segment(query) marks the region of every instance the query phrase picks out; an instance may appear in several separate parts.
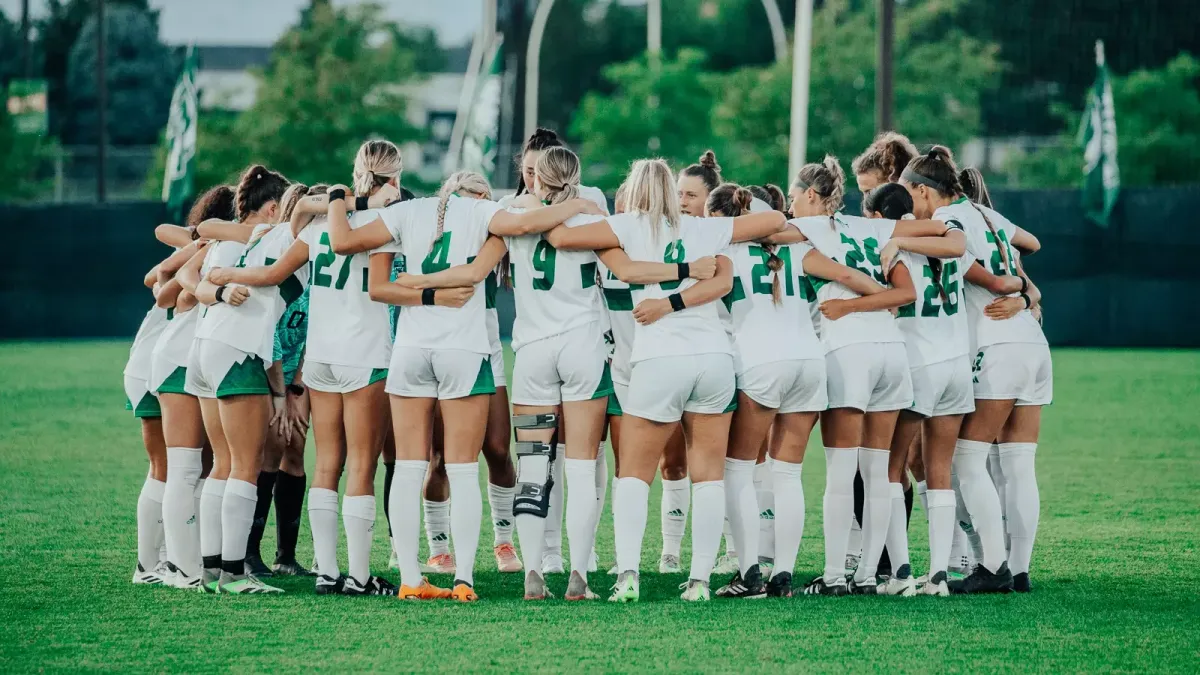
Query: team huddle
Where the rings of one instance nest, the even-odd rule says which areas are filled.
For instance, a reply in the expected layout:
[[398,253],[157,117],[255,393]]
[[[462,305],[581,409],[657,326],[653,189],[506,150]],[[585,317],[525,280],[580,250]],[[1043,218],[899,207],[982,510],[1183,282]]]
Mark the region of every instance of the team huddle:
[[[1052,398],[1052,360],[1040,323],[1040,295],[1020,263],[1041,244],[993,208],[979,172],[959,169],[944,146],[921,153],[899,133],[882,134],[852,165],[863,200],[862,216],[843,213],[846,177],[835,157],[804,166],[783,189],[725,182],[712,151],[677,174],[658,158],[634,162],[610,209],[603,192],[580,184],[581,162],[551,131],[538,129],[518,156],[523,182],[517,194],[495,201],[487,179],[471,171],[452,174],[435,197],[417,198],[400,187],[401,152],[387,140],[368,141],[354,157],[352,185],[302,185],[262,166],[248,168],[236,186],[216,186],[199,198],[183,226],[161,225],[155,235],[175,250],[144,277],[155,303],[137,333],[124,374],[129,406],[140,420],[151,467],[137,504],[138,550],[134,582],[222,593],[278,593],[273,575],[312,575],[317,594],[387,595],[416,600],[477,601],[474,574],[483,516],[478,459],[486,459],[495,561],[500,572],[524,573],[525,600],[553,598],[547,578],[566,572],[565,600],[595,600],[587,574],[597,571],[596,537],[607,493],[611,492],[616,564],[610,602],[637,601],[651,482],[662,473],[660,573],[683,573],[681,544],[691,511],[691,554],[681,599],[706,602],[713,573],[723,576],[717,597],[1026,592],[1040,507],[1034,465],[1042,409]],[[808,582],[792,583],[806,516],[801,470],[808,441],[819,420],[826,458],[823,572]],[[376,512],[375,475],[382,456],[385,470],[384,504],[398,585],[370,570]],[[927,513],[930,568],[918,578],[910,563],[907,530],[915,493]],[[512,382],[507,381],[495,296],[502,285],[513,289]],[[296,546],[306,496],[314,553],[311,572],[297,560]],[[272,566],[259,549],[272,502],[276,507],[277,547]],[[311,422],[316,472],[306,477],[303,454]],[[431,584],[428,573],[452,573],[451,589]],[[340,528],[344,529],[348,566],[339,569]],[[605,440],[613,447],[615,474],[610,487]],[[423,519],[429,558],[418,559]]]

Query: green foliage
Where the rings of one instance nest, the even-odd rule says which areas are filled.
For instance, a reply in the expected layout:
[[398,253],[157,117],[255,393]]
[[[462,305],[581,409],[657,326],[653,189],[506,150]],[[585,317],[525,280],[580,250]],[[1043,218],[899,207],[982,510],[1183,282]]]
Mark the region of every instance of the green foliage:
[[[1123,76],[1112,76],[1112,84],[1118,137],[1118,159],[1123,187],[1188,183],[1195,182],[1200,174],[1200,60],[1183,52],[1160,69],[1138,70]],[[1061,120],[1066,130],[1059,137],[1059,142],[1052,147],[1018,158],[1009,169],[1023,187],[1074,187],[1082,184],[1083,149],[1078,146],[1075,135],[1082,113],[1057,104],[1052,107],[1052,115]]]
[[0,154],[0,201],[26,201],[33,195],[39,194],[49,183],[49,178],[41,170],[56,148],[56,144],[52,139],[35,134],[22,133],[15,128],[14,120],[7,110],[7,106],[0,106],[0,146],[3,150]]
[[7,86],[10,80],[21,76],[22,58],[22,43],[19,22],[11,21],[0,9],[0,91],[7,91]]
[[694,162],[712,142],[710,111],[714,97],[720,94],[714,86],[718,78],[703,71],[704,53],[684,48],[673,59],[667,58],[653,64],[644,56],[634,61],[613,65],[605,70],[605,78],[617,88],[612,97],[589,93],[582,102],[571,131],[574,136],[583,139],[580,151],[589,159],[586,180],[606,189],[614,189],[627,172],[630,161],[649,156],[661,156],[674,166]]
[[[108,133],[111,145],[147,145],[153,143],[166,122],[170,99],[177,75],[178,61],[170,49],[159,41],[156,16],[148,11],[119,5],[106,10],[107,45]],[[68,89],[61,130],[64,141],[71,144],[94,144],[98,135],[97,108],[97,21],[93,17],[88,19],[70,53],[67,82]]]

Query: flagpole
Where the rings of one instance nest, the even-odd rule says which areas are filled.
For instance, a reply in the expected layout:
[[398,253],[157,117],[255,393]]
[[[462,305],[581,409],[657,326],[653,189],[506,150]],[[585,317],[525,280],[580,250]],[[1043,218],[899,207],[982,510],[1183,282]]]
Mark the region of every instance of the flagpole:
[[796,0],[796,13],[794,39],[790,137],[789,150],[789,182],[794,179],[804,164],[806,157],[812,31],[813,0]]
[[107,168],[107,104],[108,94],[107,89],[106,66],[107,36],[105,10],[105,0],[97,0],[97,69],[96,73],[97,83],[97,112],[98,126],[97,149],[97,202],[102,203],[106,202],[107,192],[106,178]]

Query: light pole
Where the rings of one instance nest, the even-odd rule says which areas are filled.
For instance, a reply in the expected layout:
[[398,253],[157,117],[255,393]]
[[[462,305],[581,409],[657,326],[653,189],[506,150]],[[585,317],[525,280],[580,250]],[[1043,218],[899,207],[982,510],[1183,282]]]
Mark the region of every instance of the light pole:
[[877,39],[877,65],[878,71],[876,83],[876,134],[891,130],[893,126],[893,59],[895,28],[895,0],[878,0],[879,28]]
[[813,0],[796,0],[796,11],[794,41],[790,139],[789,150],[789,183],[793,180],[805,162],[806,152],[811,52]]
[[106,202],[107,146],[108,137],[107,130],[107,92],[106,61],[107,37],[105,9],[105,0],[96,0],[97,32],[97,111],[98,127],[97,150],[97,202],[102,203]]

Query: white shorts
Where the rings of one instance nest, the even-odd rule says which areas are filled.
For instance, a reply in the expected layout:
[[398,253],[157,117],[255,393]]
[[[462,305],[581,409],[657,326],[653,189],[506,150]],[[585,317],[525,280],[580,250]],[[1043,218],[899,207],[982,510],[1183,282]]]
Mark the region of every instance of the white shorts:
[[217,340],[197,338],[191,349],[185,384],[185,392],[199,398],[223,398],[227,396],[251,394],[271,394],[266,372],[266,365],[260,357],[250,354]]
[[826,354],[829,409],[852,408],[868,412],[900,410],[910,407],[913,403],[913,391],[905,344],[901,342],[889,343],[864,343],[847,345]]
[[684,412],[704,414],[719,414],[732,411],[736,398],[736,387],[733,358],[730,354],[713,353],[708,354],[652,358],[634,363],[628,393],[621,403],[624,413],[661,423],[678,422]]
[[344,394],[356,391],[386,378],[388,374],[387,368],[375,368],[326,364],[306,360],[302,367],[302,382],[308,387],[319,392]]
[[974,390],[971,379],[971,361],[966,355],[950,360],[910,369],[913,391],[913,405],[907,409],[926,417],[931,417],[966,414],[974,411]]
[[461,398],[469,396],[495,393],[491,360],[489,356],[463,350],[447,349],[431,349],[412,347],[394,347],[387,379],[386,390],[389,394],[413,398],[434,398],[444,400]]
[[826,365],[824,359],[807,359],[803,360],[791,360],[760,364],[744,372],[737,377],[737,388],[758,404],[782,414],[804,412],[821,412],[828,408]]
[[1053,382],[1051,354],[1047,345],[1028,343],[1003,343],[980,348],[972,364],[974,379],[974,398],[989,400],[1015,400],[1017,406],[1041,406],[1051,404],[1053,396]]
[[607,357],[608,349],[596,323],[591,323],[557,335],[525,344],[516,352],[511,403],[530,406],[553,406],[565,401],[571,402],[591,400],[610,395],[613,390]]
[[486,323],[491,353],[491,364],[495,388],[507,387],[506,372],[503,354],[503,345],[500,338],[498,312],[494,309],[488,309],[486,313]]

